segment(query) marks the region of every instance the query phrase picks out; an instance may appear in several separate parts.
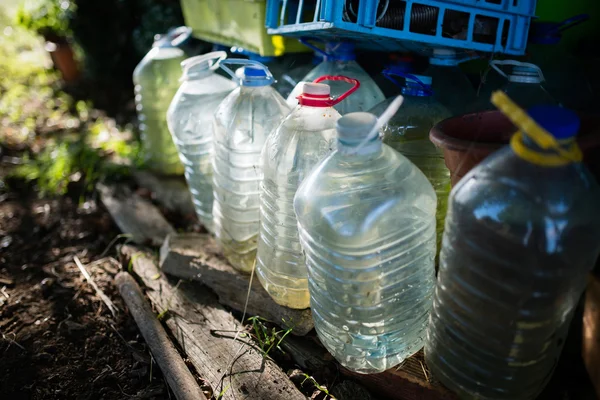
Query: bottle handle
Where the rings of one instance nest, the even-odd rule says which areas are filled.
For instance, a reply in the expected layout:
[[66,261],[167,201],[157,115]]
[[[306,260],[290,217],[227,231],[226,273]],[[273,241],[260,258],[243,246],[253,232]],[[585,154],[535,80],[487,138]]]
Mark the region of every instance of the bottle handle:
[[170,29],[165,35],[165,39],[169,41],[172,46],[176,47],[180,45],[189,38],[192,34],[192,28],[185,26],[181,26],[179,27]]
[[574,16],[563,21],[559,23],[555,30],[558,33],[571,28],[580,24],[590,19],[590,15],[588,14],[580,14],[575,16]]
[[266,77],[271,83],[276,81],[275,80],[272,74],[266,66],[258,61],[245,59],[231,58],[233,59],[224,59],[218,62],[218,66],[231,76],[235,81],[239,80],[234,71],[225,65],[240,65],[256,67],[266,72]]
[[545,78],[541,69],[541,68],[534,64],[530,63],[522,62],[514,60],[494,60],[490,62],[490,66],[503,77],[508,79],[509,77],[499,66],[505,65],[526,67],[531,69],[536,70],[541,81],[544,82]]
[[[209,63],[209,69],[214,71],[219,68],[219,62],[220,62],[227,58],[227,53],[224,51],[213,51],[215,52],[210,52],[203,55],[188,58],[181,62],[181,66],[185,71],[197,65],[204,63]],[[210,63],[213,59],[215,62]]]
[[418,77],[412,74],[403,71],[395,67],[391,67],[383,70],[382,73],[385,77],[399,87],[403,87],[397,80],[392,77],[396,76],[412,80],[418,83],[426,93],[433,94],[433,90],[431,86],[422,82]]
[[328,105],[333,106],[339,103],[360,88],[360,84],[359,80],[351,78],[344,76],[336,76],[326,75],[318,78],[313,81],[315,83],[319,83],[325,81],[341,81],[352,84],[353,86],[345,92],[336,98],[329,100],[330,104]]
[[371,140],[378,136],[379,132],[385,124],[387,124],[391,118],[395,115],[398,110],[402,105],[404,101],[404,97],[402,95],[398,95],[389,105],[380,116],[377,120],[375,124],[365,138],[352,150],[352,154],[356,154]]

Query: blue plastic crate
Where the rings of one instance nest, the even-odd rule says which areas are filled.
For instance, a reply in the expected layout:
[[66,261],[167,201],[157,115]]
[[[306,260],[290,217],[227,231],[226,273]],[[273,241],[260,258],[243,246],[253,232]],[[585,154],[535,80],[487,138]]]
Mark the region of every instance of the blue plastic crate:
[[370,49],[393,51],[440,47],[518,55],[525,53],[530,22],[535,13],[536,0],[267,0],[266,21],[268,33],[296,37],[313,37],[327,40],[336,39],[351,39]]

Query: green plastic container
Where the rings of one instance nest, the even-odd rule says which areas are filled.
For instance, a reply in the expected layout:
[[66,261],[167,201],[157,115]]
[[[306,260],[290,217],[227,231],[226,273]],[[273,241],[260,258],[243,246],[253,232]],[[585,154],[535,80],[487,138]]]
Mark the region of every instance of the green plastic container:
[[309,50],[295,39],[289,39],[276,35],[268,35],[265,25],[266,7],[266,0],[180,0],[186,25],[192,28],[194,36],[203,40],[228,46],[236,46],[253,53],[263,56],[280,56],[285,53],[296,52],[305,52]]
[[176,46],[191,35],[191,29],[182,27],[170,31],[165,35],[158,36],[150,52],[143,58],[134,71],[133,78],[135,89],[136,108],[140,124],[142,149],[144,164],[147,168],[164,175],[181,175],[184,171],[176,148],[168,128],[166,115],[171,102],[178,89],[181,72],[180,64],[186,57],[184,51]]

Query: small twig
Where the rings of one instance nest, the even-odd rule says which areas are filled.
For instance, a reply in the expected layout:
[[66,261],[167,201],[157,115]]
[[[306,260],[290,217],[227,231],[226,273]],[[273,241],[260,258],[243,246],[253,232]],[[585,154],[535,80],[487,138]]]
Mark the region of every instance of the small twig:
[[106,305],[109,310],[115,318],[118,312],[116,306],[112,302],[98,286],[89,274],[77,256],[75,256],[74,261],[77,266],[90,285],[94,288],[97,294],[100,298]]
[[123,233],[118,235],[114,238],[111,241],[104,250],[99,257],[99,258],[103,258],[108,252],[113,245],[120,239],[123,238],[127,238],[126,244],[131,238],[132,240],[133,236],[134,235],[127,233]]
[[430,381],[424,365],[422,361],[421,363],[420,359],[419,362],[422,368],[422,370],[424,374],[424,376],[427,382],[429,382]]
[[[3,332],[2,337],[3,339],[9,342],[9,348],[11,343],[15,345],[24,351],[26,351],[25,347],[24,347],[17,342],[13,339],[8,338]],[[13,334],[14,336],[14,333]]]

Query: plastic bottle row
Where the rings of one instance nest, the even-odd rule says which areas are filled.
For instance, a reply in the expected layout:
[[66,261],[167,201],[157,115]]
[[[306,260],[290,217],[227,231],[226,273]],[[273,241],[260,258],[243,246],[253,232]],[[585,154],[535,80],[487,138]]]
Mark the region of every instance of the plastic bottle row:
[[[425,345],[426,361],[437,378],[461,395],[498,399],[528,399],[544,387],[561,349],[575,304],[584,287],[586,274],[600,253],[600,221],[594,210],[600,198],[599,186],[583,166],[574,138],[580,126],[576,115],[565,109],[553,107],[532,108],[529,116],[499,101],[522,129],[507,147],[472,170],[453,190],[445,217],[446,200],[451,184],[441,156],[427,138],[430,127],[451,114],[435,100],[434,80],[396,68],[386,70],[386,76],[399,78],[405,103],[395,116],[398,101],[388,100],[374,107],[374,114],[355,111],[342,117],[337,110],[354,99],[363,108],[373,92],[370,78],[356,79],[338,74],[321,76],[316,82],[300,84],[292,98],[299,103],[294,109],[272,88],[273,78],[266,66],[247,60],[226,60],[223,52],[185,60],[183,81],[169,108],[167,121],[183,162],[200,219],[216,236],[232,266],[247,273],[255,265],[260,282],[278,304],[298,308],[311,306],[318,336],[330,352],[346,367],[362,373],[379,372],[398,364]],[[435,274],[436,238],[446,221],[437,284]],[[332,97],[332,87],[321,82],[344,85],[344,95]],[[234,80],[213,73],[221,66]],[[381,142],[379,131],[395,149]],[[236,72],[230,65],[246,65]]]

